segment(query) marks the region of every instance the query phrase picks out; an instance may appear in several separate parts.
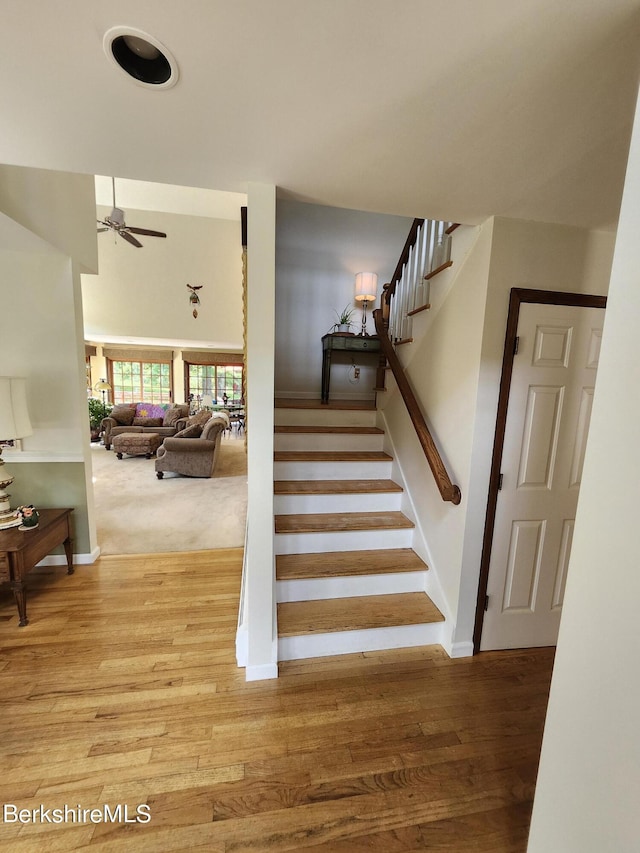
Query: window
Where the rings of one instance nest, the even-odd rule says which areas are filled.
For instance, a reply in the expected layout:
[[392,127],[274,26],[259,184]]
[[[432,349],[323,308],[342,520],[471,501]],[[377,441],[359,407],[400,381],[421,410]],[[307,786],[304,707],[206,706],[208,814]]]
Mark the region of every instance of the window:
[[171,380],[171,364],[165,363],[109,360],[110,378],[114,403],[128,403],[143,402],[160,404],[170,403],[172,399]]
[[218,405],[223,403],[223,394],[227,395],[227,404],[232,405],[242,405],[242,388],[243,366],[235,364],[218,364],[214,365],[189,363],[187,374],[187,396],[193,395],[197,399],[209,394]]

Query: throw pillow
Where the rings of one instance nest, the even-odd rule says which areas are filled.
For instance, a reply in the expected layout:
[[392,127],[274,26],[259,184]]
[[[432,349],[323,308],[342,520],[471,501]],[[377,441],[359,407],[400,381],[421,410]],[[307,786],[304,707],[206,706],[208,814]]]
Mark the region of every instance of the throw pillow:
[[127,426],[132,425],[136,412],[135,406],[115,405],[110,413],[110,417],[114,419],[118,425]]
[[142,402],[137,404],[136,409],[136,417],[157,418],[163,419],[168,405],[155,404]]
[[163,418],[159,417],[137,417],[137,416],[133,418],[133,426],[154,427],[158,427],[163,425]]
[[203,425],[209,420],[212,415],[212,412],[208,410],[201,410],[187,419],[187,426],[194,424],[199,424]]
[[172,427],[176,425],[177,421],[182,418],[186,418],[188,414],[188,407],[185,405],[174,405],[168,409],[165,413],[163,421],[163,426]]
[[200,424],[193,424],[188,426],[182,430],[176,433],[176,438],[199,438],[201,435],[204,427]]

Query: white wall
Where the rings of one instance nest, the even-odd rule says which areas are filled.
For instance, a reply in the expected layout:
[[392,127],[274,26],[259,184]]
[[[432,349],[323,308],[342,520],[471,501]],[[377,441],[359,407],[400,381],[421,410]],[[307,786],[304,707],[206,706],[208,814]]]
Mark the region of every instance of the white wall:
[[[136,210],[125,210],[127,224],[168,233],[166,238],[140,236],[143,248],[135,248],[109,232],[99,234],[99,275],[83,277],[82,289],[83,295],[86,339],[113,337],[129,337],[206,342],[220,349],[242,350],[242,252],[240,223],[236,221]],[[201,286],[197,320],[193,318],[187,284]],[[97,208],[101,217],[109,213],[108,208]]]
[[559,225],[496,218],[494,222],[488,293],[484,322],[476,415],[472,451],[472,475],[469,485],[469,504],[464,540],[460,593],[454,640],[463,647],[472,641],[487,499],[510,290],[514,287],[602,295],[607,294],[615,237],[611,232],[597,232]]
[[[4,308],[0,315],[0,336],[2,343],[0,371],[3,375],[24,376],[27,380],[27,399],[34,433],[24,439],[22,452],[5,451],[4,458],[12,467],[16,481],[11,490],[14,504],[27,501],[42,506],[70,506],[74,508],[74,551],[89,556],[95,549],[88,530],[87,493],[89,444],[84,371],[84,354],[79,264],[54,244],[67,242],[68,249],[86,260],[91,254],[92,229],[85,245],[80,245],[80,235],[75,231],[76,211],[90,209],[93,204],[93,182],[37,170],[16,170],[2,166],[0,170],[0,207],[6,202],[12,216],[0,215],[0,294]],[[47,234],[47,222],[39,214],[39,205],[48,202],[61,218],[50,224],[51,235]],[[17,223],[33,221],[38,234]],[[12,194],[18,185],[29,190],[21,195]],[[73,211],[65,218],[65,209]]]
[[[449,292],[433,317],[417,315],[414,330],[416,343],[399,349],[453,481],[461,487],[463,498],[458,507],[442,501],[397,390],[391,392],[383,408],[390,438],[408,485],[427,544],[427,556],[445,598],[445,609],[453,616],[451,654],[471,654],[478,581],[510,288],[517,287],[599,294],[606,294],[614,240],[611,234],[548,224],[496,218],[483,225],[478,239],[462,265]],[[431,285],[436,292],[437,279]]]
[[637,111],[615,250],[595,394],[541,758],[528,849],[532,853],[602,853],[636,853],[639,843],[638,804],[640,800],[640,702],[638,606],[640,591],[637,536],[640,451],[637,434],[640,417],[640,340],[637,333],[640,310],[638,225],[640,221],[640,111]]
[[449,617],[455,615],[458,597],[464,532],[469,505],[468,494],[471,471],[471,455],[482,344],[482,326],[487,293],[493,229],[490,221],[478,232],[464,234],[465,241],[476,239],[465,258],[454,257],[454,280],[444,301],[440,301],[438,291],[442,286],[437,277],[432,283],[432,304],[437,307],[437,313],[423,312],[414,317],[415,343],[397,348],[452,481],[460,486],[463,498],[459,507],[443,501],[438,490],[397,386],[391,381],[388,399],[381,397],[389,445],[393,450],[412,499],[417,521],[427,543],[426,559],[431,568],[430,583],[433,587],[435,575],[445,600],[434,599]]
[[3,285],[3,302],[10,309],[2,313],[2,375],[26,376],[28,405],[34,433],[23,441],[24,451],[33,454],[76,456],[81,459],[86,423],[86,404],[78,395],[78,369],[73,278],[71,260],[53,249],[49,252],[2,252],[0,257]]
[[0,165],[0,210],[34,234],[42,238],[66,255],[71,256],[81,270],[94,272],[97,268],[97,246],[94,226],[95,212],[95,189],[93,176],[7,165]]
[[[360,332],[362,313],[360,305],[354,301],[355,274],[361,270],[378,273],[378,303],[383,284],[391,278],[411,225],[412,219],[280,200],[277,205],[276,300],[276,395],[280,397],[320,398],[322,355],[321,337],[332,329],[336,316],[346,306],[355,308],[353,332]],[[372,398],[375,381],[375,361],[368,358],[358,363],[362,370],[358,383],[349,382],[350,356],[334,356],[331,377],[331,398]],[[376,333],[369,310],[368,334]]]

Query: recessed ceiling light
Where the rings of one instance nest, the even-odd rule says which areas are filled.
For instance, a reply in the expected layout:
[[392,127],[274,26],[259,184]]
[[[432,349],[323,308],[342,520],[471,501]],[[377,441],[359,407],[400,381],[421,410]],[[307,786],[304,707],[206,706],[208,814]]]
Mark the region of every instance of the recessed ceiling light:
[[152,36],[135,28],[120,26],[109,29],[105,34],[103,41],[103,47],[106,54],[115,64],[132,78],[135,82],[148,88],[165,89],[175,85],[178,79],[178,66],[168,49]]

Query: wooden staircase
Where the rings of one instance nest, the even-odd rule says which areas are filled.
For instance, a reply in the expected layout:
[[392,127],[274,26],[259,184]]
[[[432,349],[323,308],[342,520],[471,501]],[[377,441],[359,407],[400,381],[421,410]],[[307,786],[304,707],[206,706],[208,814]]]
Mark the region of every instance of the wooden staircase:
[[278,614],[278,658],[284,660],[439,643],[443,617],[424,591],[427,566],[412,548],[414,524],[401,510],[402,486],[391,479],[392,457],[383,451],[384,432],[375,426],[375,409],[360,402],[323,405],[302,401],[276,401],[275,454],[275,544]]

